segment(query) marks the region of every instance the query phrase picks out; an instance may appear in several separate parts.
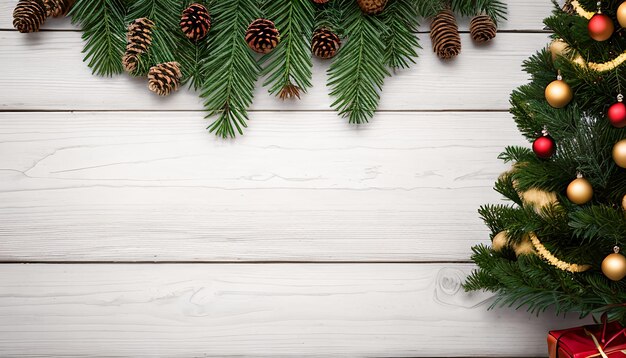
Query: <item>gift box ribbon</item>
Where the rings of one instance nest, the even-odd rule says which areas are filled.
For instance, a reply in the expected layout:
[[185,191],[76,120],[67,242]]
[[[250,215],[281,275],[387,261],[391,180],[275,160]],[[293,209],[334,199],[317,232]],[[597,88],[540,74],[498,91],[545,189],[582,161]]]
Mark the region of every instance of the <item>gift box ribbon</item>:
[[614,350],[605,351],[606,347],[613,340],[621,334],[624,334],[626,331],[626,329],[621,330],[621,331],[605,343],[605,347],[603,347],[593,333],[592,333],[585,328],[584,331],[592,340],[598,351],[598,353],[590,355],[585,358],[592,358],[596,357],[609,358],[607,354],[620,353],[626,355],[626,350],[620,350],[619,348]]

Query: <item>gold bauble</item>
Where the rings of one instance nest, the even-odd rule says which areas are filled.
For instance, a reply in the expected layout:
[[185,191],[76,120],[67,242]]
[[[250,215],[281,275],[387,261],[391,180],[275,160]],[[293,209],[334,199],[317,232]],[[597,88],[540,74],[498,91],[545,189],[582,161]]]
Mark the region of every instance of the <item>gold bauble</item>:
[[529,205],[534,207],[539,213],[543,207],[559,204],[558,203],[557,197],[556,193],[543,190],[535,188],[532,188],[520,193],[521,198],[525,205]]
[[513,246],[516,256],[534,254],[535,252],[535,248],[528,235],[524,235],[523,239],[518,243]]
[[568,44],[560,39],[554,39],[549,46],[549,49],[551,53],[553,61],[560,56],[562,56],[565,54],[568,47]]
[[623,198],[622,202],[622,206],[625,211],[626,211],[626,194]]
[[626,1],[621,3],[617,10],[617,19],[620,26],[626,28]]
[[615,162],[618,166],[622,168],[626,168],[626,139],[623,139],[615,144],[613,148],[612,155]]
[[621,253],[616,252],[609,255],[603,260],[602,265],[602,273],[610,279],[614,281],[619,281],[626,277],[626,258]]
[[562,108],[566,106],[573,98],[573,94],[570,86],[563,80],[558,79],[553,81],[546,87],[545,92],[545,97],[548,103],[554,108]]
[[569,200],[578,205],[582,205],[588,202],[592,199],[593,195],[593,188],[590,183],[586,179],[581,177],[574,180],[568,185],[567,190],[567,196]]
[[493,237],[492,242],[492,249],[496,251],[501,251],[504,247],[508,245],[509,237],[508,238],[508,233],[505,231],[501,231]]

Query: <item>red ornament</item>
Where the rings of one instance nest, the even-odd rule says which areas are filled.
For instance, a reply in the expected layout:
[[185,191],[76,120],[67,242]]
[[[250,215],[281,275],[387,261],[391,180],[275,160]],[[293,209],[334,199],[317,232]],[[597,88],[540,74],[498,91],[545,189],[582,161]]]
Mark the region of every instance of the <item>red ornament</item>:
[[618,96],[618,101],[610,106],[607,113],[608,118],[610,122],[614,127],[618,128],[622,128],[626,127],[626,105],[622,101],[623,97],[620,93]]
[[613,22],[610,17],[602,13],[598,12],[589,20],[588,27],[588,32],[591,38],[597,41],[604,41],[609,39],[612,35],[614,31],[614,26]]
[[552,137],[546,134],[536,139],[533,143],[532,148],[534,152],[539,158],[543,159],[547,159],[553,156],[556,152],[556,144]]

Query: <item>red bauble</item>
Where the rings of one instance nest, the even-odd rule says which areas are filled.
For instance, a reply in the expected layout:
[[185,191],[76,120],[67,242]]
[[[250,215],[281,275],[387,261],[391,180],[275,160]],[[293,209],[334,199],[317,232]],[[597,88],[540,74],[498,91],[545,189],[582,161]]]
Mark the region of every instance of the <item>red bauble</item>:
[[556,144],[554,140],[548,135],[544,135],[536,139],[533,143],[532,148],[534,152],[539,158],[544,159],[548,159],[556,153]]
[[597,13],[590,18],[588,25],[588,30],[590,37],[597,41],[604,41],[609,39],[612,35],[614,31],[614,26],[613,22],[610,17],[601,13]]
[[614,127],[618,128],[622,128],[626,127],[626,105],[621,102],[617,102],[609,107],[607,114],[610,122]]

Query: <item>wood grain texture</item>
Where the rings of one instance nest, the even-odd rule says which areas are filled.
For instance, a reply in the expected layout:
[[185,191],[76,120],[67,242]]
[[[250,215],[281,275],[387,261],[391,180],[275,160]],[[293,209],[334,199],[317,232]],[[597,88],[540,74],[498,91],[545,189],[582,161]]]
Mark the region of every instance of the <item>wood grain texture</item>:
[[[185,90],[163,99],[147,91],[146,79],[118,76],[112,79],[95,77],[81,60],[82,43],[79,32],[44,32],[27,36],[11,31],[0,33],[0,68],[4,69],[0,81],[2,96],[0,110],[198,110],[202,109],[202,103],[196,94]],[[461,56],[450,62],[439,61],[430,51],[430,43],[425,40],[423,53],[414,67],[386,80],[379,110],[508,110],[508,96],[514,87],[527,82],[527,75],[520,70],[521,62],[548,42],[548,34],[530,34],[504,33],[488,46],[476,46],[471,44],[468,33],[462,36],[465,46]],[[328,62],[316,61],[313,81],[314,87],[299,101],[282,101],[268,94],[265,88],[258,87],[252,110],[330,110],[331,99],[325,84]]]
[[574,319],[556,321],[550,312],[538,317],[508,309],[486,310],[490,303],[486,294],[464,294],[460,284],[470,269],[469,265],[362,264],[344,265],[315,264],[249,265],[4,265],[0,273],[0,355],[8,357],[77,356],[110,357],[289,356],[401,357],[418,356],[546,356],[545,337],[548,329],[579,323]]
[[[518,0],[516,1],[509,1],[507,4],[509,13],[508,18],[509,20],[502,23],[499,29],[506,31],[519,31],[523,30],[530,31],[538,31],[543,29],[542,20],[549,15],[552,8],[551,2],[547,0]],[[13,29],[12,22],[12,13],[17,0],[3,0],[0,4],[0,29]],[[70,23],[69,19],[65,18],[60,19],[54,18],[48,20],[42,28],[45,30],[65,30],[76,29]],[[460,26],[461,30],[467,30],[468,26],[468,19],[460,19]],[[428,21],[422,20],[423,24],[419,29],[423,31],[428,31]]]
[[491,188],[496,177],[508,167],[495,158],[507,144],[524,143],[508,113],[381,113],[373,123],[356,129],[330,113],[253,113],[249,134],[234,141],[219,140],[206,132],[201,112],[167,113],[111,113],[0,113],[0,260],[85,260],[89,261],[152,260],[220,260],[393,261],[468,260],[471,244],[488,240],[487,231],[475,212],[480,204],[501,199]]

